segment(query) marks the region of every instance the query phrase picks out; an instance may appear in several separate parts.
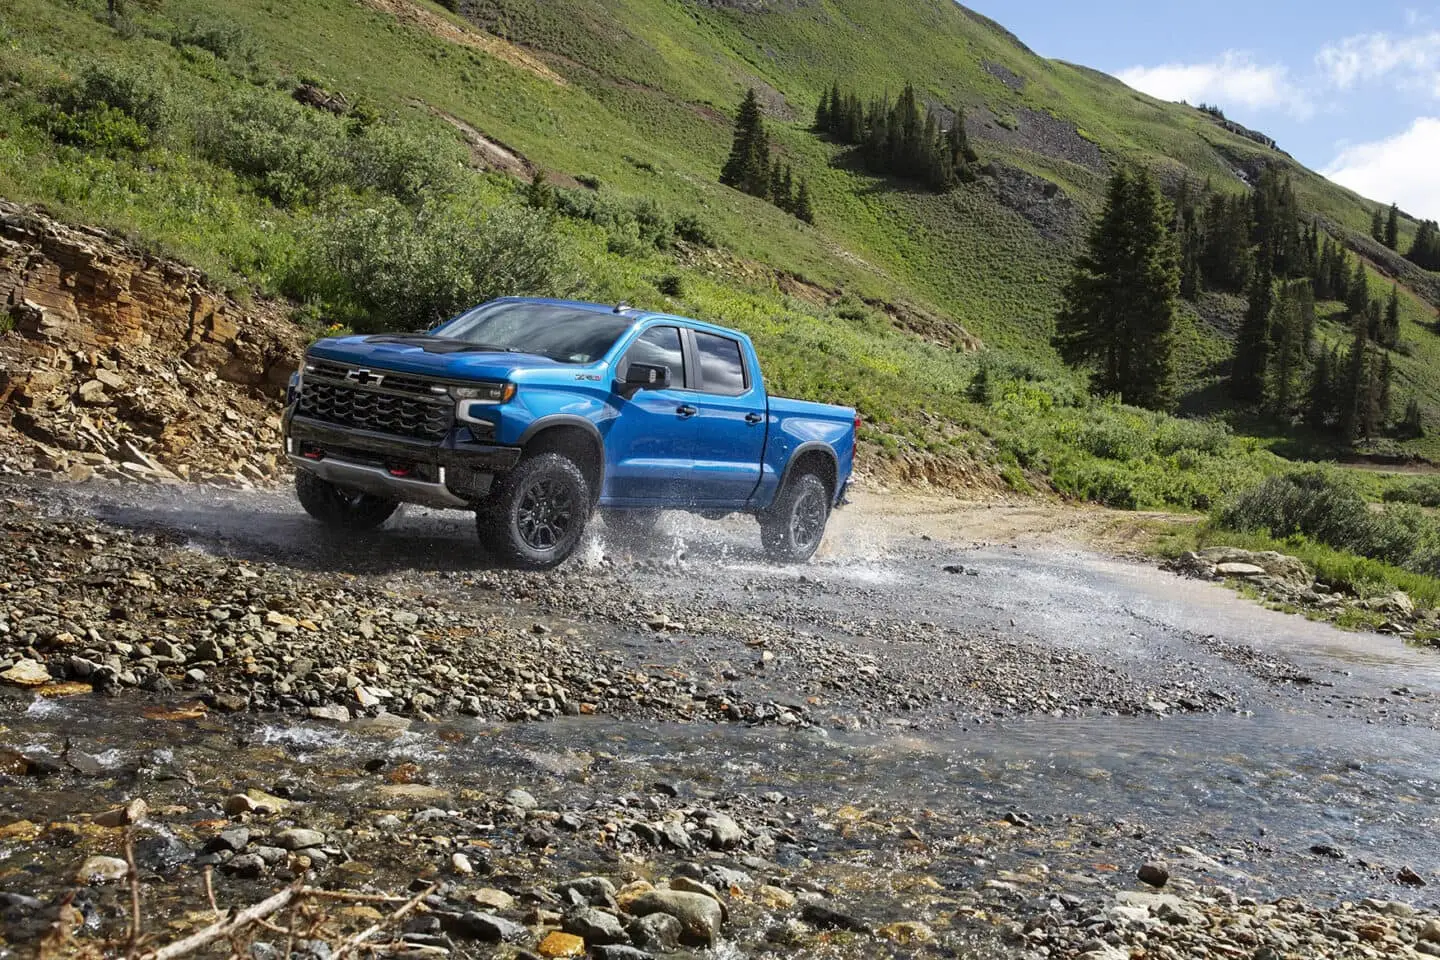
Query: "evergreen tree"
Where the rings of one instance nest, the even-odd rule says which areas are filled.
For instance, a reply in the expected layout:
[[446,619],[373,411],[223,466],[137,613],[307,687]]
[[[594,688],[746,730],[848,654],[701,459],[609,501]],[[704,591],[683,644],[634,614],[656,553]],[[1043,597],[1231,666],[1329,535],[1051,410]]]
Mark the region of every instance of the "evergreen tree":
[[1406,255],[1409,260],[1424,269],[1432,271],[1440,271],[1440,226],[1433,220],[1426,220],[1420,224],[1410,250]]
[[767,189],[765,196],[784,210],[785,204],[783,175],[784,167],[781,161],[777,157],[773,162],[769,172]]
[[1369,342],[1363,319],[1353,322],[1352,342],[1345,360],[1345,376],[1339,398],[1340,406],[1338,425],[1339,439],[1346,444],[1353,444],[1358,437],[1367,411],[1363,409],[1369,394]]
[[1334,408],[1334,398],[1331,379],[1331,356],[1329,352],[1322,349],[1319,353],[1312,369],[1308,391],[1305,421],[1313,429],[1319,431],[1327,428]]
[[[1266,390],[1267,405],[1272,413],[1282,418],[1291,416],[1296,399],[1303,361],[1302,342],[1303,338],[1300,293],[1295,284],[1283,284],[1274,308],[1271,327],[1270,360]],[[1309,281],[1301,281],[1307,288]]]
[[755,90],[751,87],[743,100],[735,121],[732,149],[720,174],[720,182],[758,197],[765,197],[768,191],[771,164],[768,139],[765,131],[759,102]]
[[1226,292],[1239,293],[1245,289],[1249,281],[1252,257],[1250,251],[1251,223],[1251,206],[1245,197],[1228,197],[1222,194],[1211,194],[1205,206],[1202,250],[1200,254],[1202,275],[1211,285]]
[[1375,433],[1381,432],[1390,419],[1391,411],[1391,391],[1392,369],[1390,356],[1389,352],[1381,351],[1376,378],[1378,382],[1374,388],[1376,397],[1374,405],[1377,423]]
[[814,214],[812,209],[810,192],[807,179],[801,178],[793,207],[793,215],[800,220],[808,224],[814,224]]
[[1300,326],[1300,354],[1303,361],[1311,355],[1316,321],[1316,300],[1311,281],[1304,281],[1297,284],[1298,292],[1297,298]]
[[1240,403],[1253,404],[1263,399],[1267,376],[1270,346],[1270,322],[1274,301],[1273,278],[1270,272],[1267,258],[1259,257],[1247,292],[1248,307],[1236,339],[1231,371],[1231,395]]
[[790,165],[785,164],[781,187],[781,199],[777,199],[777,204],[784,210],[793,213],[795,208],[795,201],[793,171]]
[[831,123],[830,90],[826,89],[822,91],[816,110],[813,129],[818,132],[825,132],[829,131]]
[[1381,345],[1392,349],[1397,346],[1399,339],[1400,317],[1400,303],[1398,289],[1398,284],[1392,286],[1392,291],[1387,303],[1378,341]]
[[1385,239],[1384,224],[1384,217],[1378,206],[1373,213],[1371,228],[1371,236],[1375,241],[1383,243]]
[[1363,261],[1356,264],[1354,272],[1348,284],[1346,292],[1347,316],[1352,323],[1364,318],[1369,311],[1371,301],[1368,288],[1368,276],[1365,271]]
[[1418,399],[1412,396],[1407,402],[1401,426],[1401,433],[1408,438],[1421,438],[1424,434],[1423,420]]
[[1385,245],[1394,251],[1398,248],[1399,226],[1399,215],[1398,206],[1393,202],[1389,209],[1385,227],[1384,238]]
[[1179,288],[1178,252],[1168,226],[1171,214],[1148,172],[1120,170],[1111,179],[1103,212],[1093,228],[1087,250],[1077,258],[1056,323],[1055,345],[1066,362],[1092,366],[1092,389],[1103,394],[1117,393],[1125,402],[1158,409],[1168,404],[1172,387],[1172,329]]
[[529,184],[525,188],[524,195],[525,203],[533,209],[545,212],[553,211],[557,203],[556,191],[548,182],[547,175],[544,170],[536,169]]

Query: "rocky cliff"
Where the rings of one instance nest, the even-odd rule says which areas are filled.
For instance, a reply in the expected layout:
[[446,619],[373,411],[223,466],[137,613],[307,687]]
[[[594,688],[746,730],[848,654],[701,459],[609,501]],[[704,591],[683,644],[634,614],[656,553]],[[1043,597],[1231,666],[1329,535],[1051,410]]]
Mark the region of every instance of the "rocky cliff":
[[101,231],[67,226],[40,212],[0,200],[0,378],[0,471],[48,471],[80,480],[94,474],[152,479],[220,479],[243,483],[269,479],[277,474],[279,398],[302,350],[302,336],[277,304],[243,304],[214,288],[198,270],[146,254]]

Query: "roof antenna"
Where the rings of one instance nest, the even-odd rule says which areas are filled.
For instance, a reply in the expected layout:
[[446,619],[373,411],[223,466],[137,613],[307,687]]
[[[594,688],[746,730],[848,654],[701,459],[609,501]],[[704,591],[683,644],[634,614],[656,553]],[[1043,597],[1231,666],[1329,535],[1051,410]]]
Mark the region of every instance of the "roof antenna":
[[631,305],[626,301],[622,300],[614,307],[613,312],[616,314],[620,314],[629,309],[631,309]]

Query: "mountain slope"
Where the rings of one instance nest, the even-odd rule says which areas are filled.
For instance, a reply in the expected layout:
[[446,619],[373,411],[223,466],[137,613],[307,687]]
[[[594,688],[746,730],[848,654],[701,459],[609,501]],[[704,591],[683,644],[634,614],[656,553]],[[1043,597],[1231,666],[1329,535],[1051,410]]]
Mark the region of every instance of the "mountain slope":
[[[1040,383],[1066,407],[1078,394],[1076,377],[1061,367],[1047,341],[1060,289],[1114,164],[1144,162],[1172,182],[1182,176],[1237,192],[1264,162],[1291,168],[1302,203],[1386,269],[1406,277],[1403,335],[1411,355],[1396,357],[1399,391],[1419,395],[1432,422],[1440,422],[1440,345],[1428,328],[1436,286],[1363,237],[1375,207],[1193,108],[1157,102],[1095,71],[1038,57],[1001,27],[946,0],[545,0],[449,0],[450,10],[425,0],[165,0],[155,13],[132,2],[128,20],[109,23],[102,0],[0,0],[0,196],[49,205],[73,220],[103,224],[208,269],[239,290],[293,294],[309,236],[335,197],[278,202],[255,171],[200,146],[215,104],[252,96],[277,109],[300,84],[331,93],[405,136],[436,142],[438,155],[464,146],[476,165],[522,173],[541,168],[560,186],[590,185],[605,204],[644,198],[665,210],[696,215],[721,242],[719,250],[687,245],[641,256],[588,223],[563,222],[559,232],[582,261],[578,293],[655,303],[740,325],[757,337],[778,389],[857,404],[872,419],[871,449],[903,456],[927,476],[934,457],[970,471],[978,459],[1055,478],[1060,461],[1015,439],[1019,413],[970,402],[977,369]],[[986,173],[974,184],[941,196],[859,170],[848,151],[808,131],[819,93],[837,79],[863,95],[893,93],[910,81],[937,110],[962,109]],[[142,150],[79,148],[59,142],[45,119],[52,94],[96,62],[125,64],[165,88],[168,121]],[[777,151],[813,189],[818,225],[810,228],[769,204],[718,185],[735,105],[750,86],[760,93]],[[1182,316],[1177,343],[1182,380],[1198,406],[1223,374],[1234,303],[1211,296]],[[507,201],[512,189],[499,177],[470,186],[483,203]],[[1065,428],[1046,426],[1034,444],[1073,443]],[[1076,408],[1077,423],[1101,416]]]

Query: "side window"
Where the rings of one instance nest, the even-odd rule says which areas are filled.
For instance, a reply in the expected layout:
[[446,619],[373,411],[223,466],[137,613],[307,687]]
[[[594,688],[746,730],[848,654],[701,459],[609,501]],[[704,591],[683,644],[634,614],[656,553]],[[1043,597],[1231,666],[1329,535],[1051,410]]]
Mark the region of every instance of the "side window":
[[645,331],[628,349],[616,372],[617,378],[623,380],[632,362],[670,367],[672,387],[681,388],[686,387],[681,336],[679,328],[670,326],[658,326]]
[[699,360],[701,388],[703,392],[737,397],[747,391],[746,375],[740,345],[736,340],[695,330],[694,338]]

